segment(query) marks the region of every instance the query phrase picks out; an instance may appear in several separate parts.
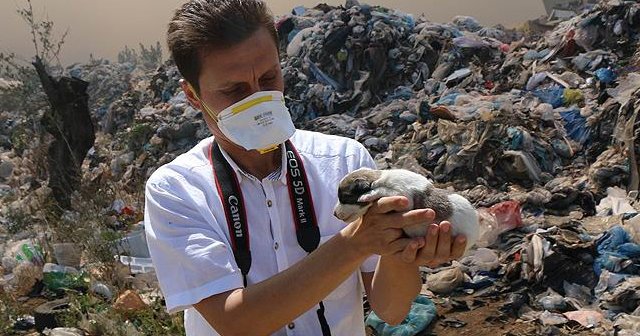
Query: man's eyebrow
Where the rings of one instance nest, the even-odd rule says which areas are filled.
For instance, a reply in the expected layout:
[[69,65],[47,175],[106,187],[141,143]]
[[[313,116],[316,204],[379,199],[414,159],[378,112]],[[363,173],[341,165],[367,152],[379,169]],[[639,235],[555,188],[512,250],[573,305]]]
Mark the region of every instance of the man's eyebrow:
[[[238,81],[226,81],[219,85],[215,90],[225,90],[237,85],[241,85],[245,83],[246,82]],[[270,68],[261,75],[261,77],[265,75],[266,74],[271,74],[277,71],[277,67],[281,65],[279,64],[274,64],[274,66]]]
[[271,74],[277,71],[277,66],[278,66],[280,65],[276,65],[266,71],[262,74],[264,76],[266,74]]
[[245,83],[243,82],[228,81],[223,83],[217,87],[217,90],[222,90],[227,89],[234,86]]

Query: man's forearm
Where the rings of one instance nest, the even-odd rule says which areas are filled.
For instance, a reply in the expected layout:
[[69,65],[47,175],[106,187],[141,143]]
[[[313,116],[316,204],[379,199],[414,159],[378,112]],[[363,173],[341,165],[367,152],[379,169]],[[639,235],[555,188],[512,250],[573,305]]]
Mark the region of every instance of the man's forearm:
[[391,324],[398,324],[402,322],[408,313],[413,301],[419,293],[421,288],[422,282],[416,265],[397,260],[398,256],[387,256],[381,257],[377,268],[373,277],[372,288],[369,299],[372,308],[380,318]]
[[288,269],[262,282],[243,289],[235,290],[224,299],[224,309],[211,300],[222,299],[215,296],[204,300],[196,305],[197,309],[217,331],[225,335],[263,335],[272,333],[279,329],[313,307],[353,273],[368,256],[351,247],[345,237],[340,232],[308,256]]

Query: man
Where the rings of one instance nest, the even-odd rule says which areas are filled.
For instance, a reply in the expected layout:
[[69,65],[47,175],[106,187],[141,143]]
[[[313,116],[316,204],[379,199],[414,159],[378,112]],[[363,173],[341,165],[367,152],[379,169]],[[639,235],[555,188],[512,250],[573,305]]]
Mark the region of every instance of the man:
[[450,237],[450,223],[432,224],[427,237],[410,239],[403,235],[402,227],[432,221],[435,215],[431,209],[406,211],[407,201],[404,197],[381,198],[360,221],[342,223],[332,215],[337,199],[338,181],[349,172],[361,167],[376,167],[363,146],[351,139],[295,130],[282,99],[283,85],[273,18],[263,2],[252,0],[192,0],[178,9],[169,25],[168,42],[172,55],[184,79],[181,85],[191,104],[200,110],[213,136],[158,170],[149,179],[146,186],[145,224],[150,251],[169,312],[185,311],[186,335],[364,335],[362,304],[363,288],[375,313],[392,324],[401,323],[422,286],[417,266],[439,264],[461,256],[465,247],[464,237]]

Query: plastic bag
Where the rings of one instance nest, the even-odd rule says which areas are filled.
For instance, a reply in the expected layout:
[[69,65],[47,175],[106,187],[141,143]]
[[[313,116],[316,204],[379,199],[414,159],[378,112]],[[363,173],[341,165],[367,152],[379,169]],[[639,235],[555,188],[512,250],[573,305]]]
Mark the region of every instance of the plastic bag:
[[46,288],[54,292],[59,292],[65,289],[87,290],[89,284],[89,275],[84,271],[80,272],[73,268],[49,263],[44,265],[43,274],[43,282]]
[[76,268],[80,266],[82,252],[80,248],[76,244],[72,243],[60,243],[56,244],[53,244],[53,252],[55,257],[58,264],[62,265]]
[[570,105],[577,104],[584,101],[584,97],[583,93],[579,90],[575,89],[565,89],[563,95],[564,102],[566,105]]
[[617,76],[613,70],[609,68],[601,68],[597,70],[596,69],[595,74],[596,78],[601,82],[605,84],[610,84],[614,82],[616,80]]
[[463,258],[460,262],[465,265],[471,268],[472,273],[484,272],[488,272],[496,269],[500,266],[499,257],[493,250],[486,248],[478,248],[477,250],[473,251],[473,253]]
[[558,86],[552,86],[550,87],[537,89],[533,92],[534,96],[535,96],[542,100],[542,102],[550,104],[554,108],[561,107],[564,103],[564,89]]
[[564,121],[564,126],[568,136],[573,140],[581,144],[581,145],[585,145],[590,140],[591,132],[587,125],[587,119],[581,115],[579,109],[574,109],[562,112],[559,112]]
[[13,258],[19,263],[24,262],[30,262],[36,265],[42,266],[44,263],[44,257],[42,249],[40,245],[30,240],[22,240],[13,245],[12,247],[7,249],[8,257]]
[[517,228],[522,226],[522,221],[520,204],[515,201],[506,201],[497,204],[489,208],[482,208],[478,209],[479,222],[480,228],[480,237],[476,244],[478,247],[484,247],[492,245],[497,239],[501,233]]
[[436,316],[436,308],[434,304],[429,298],[422,296],[418,296],[414,301],[406,318],[401,324],[394,326],[388,324],[382,320],[372,311],[367,317],[365,323],[376,331],[376,335],[381,336],[413,336],[418,334],[424,330],[429,326]]

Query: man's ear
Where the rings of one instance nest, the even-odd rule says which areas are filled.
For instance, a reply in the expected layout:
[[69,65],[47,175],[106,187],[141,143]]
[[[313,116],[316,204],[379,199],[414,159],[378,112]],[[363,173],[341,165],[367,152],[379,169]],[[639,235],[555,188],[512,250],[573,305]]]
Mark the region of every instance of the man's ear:
[[180,78],[179,83],[183,91],[184,91],[189,102],[193,107],[203,112],[203,108],[198,97],[194,87],[187,81],[185,79],[181,79]]

